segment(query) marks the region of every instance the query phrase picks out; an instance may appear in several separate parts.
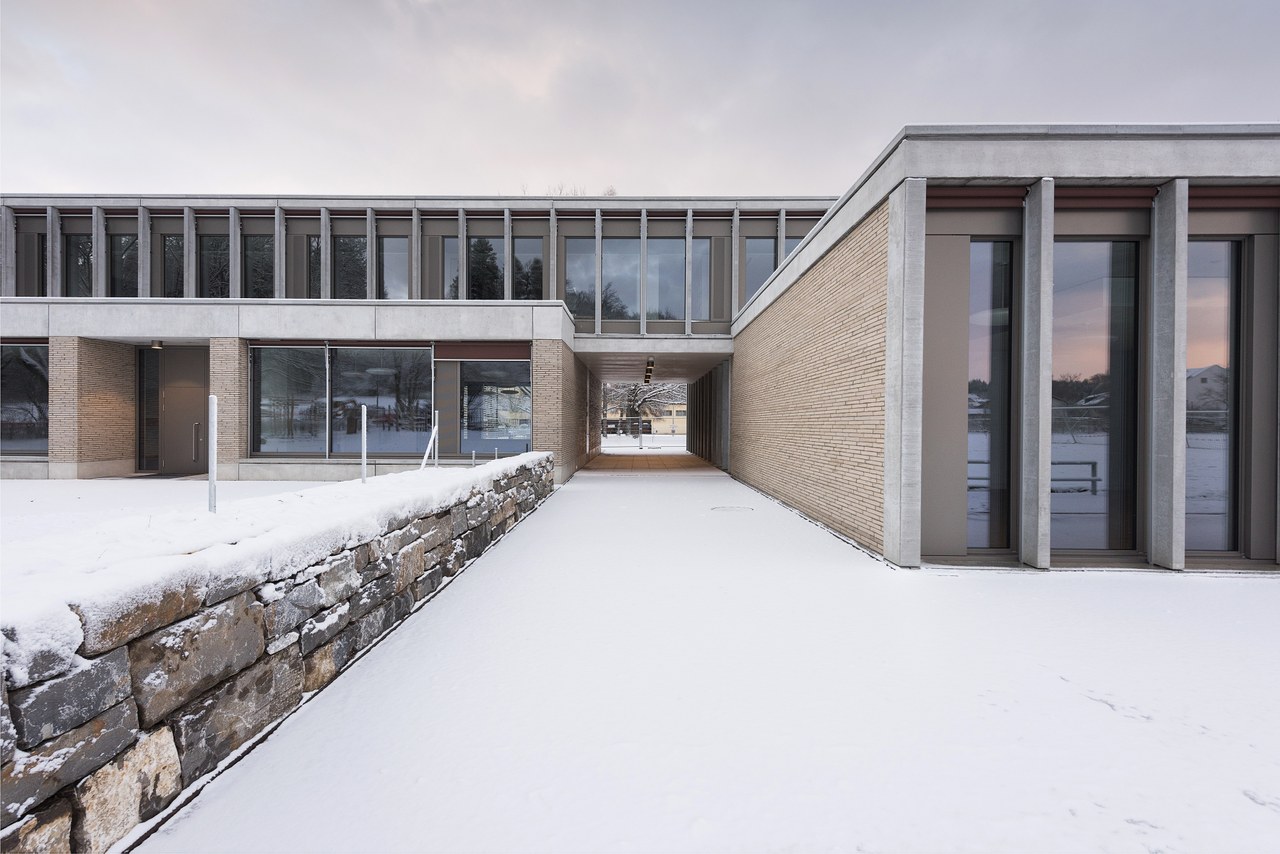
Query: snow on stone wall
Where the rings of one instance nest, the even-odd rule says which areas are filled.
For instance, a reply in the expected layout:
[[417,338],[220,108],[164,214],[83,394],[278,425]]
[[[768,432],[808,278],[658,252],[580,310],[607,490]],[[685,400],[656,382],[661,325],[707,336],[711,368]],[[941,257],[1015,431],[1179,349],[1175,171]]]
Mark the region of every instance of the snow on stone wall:
[[176,513],[139,518],[89,532],[68,532],[68,542],[31,544],[6,551],[0,621],[3,633],[4,675],[0,723],[0,798],[6,850],[49,844],[78,851],[104,850],[142,821],[155,816],[187,787],[335,677],[359,652],[397,623],[545,498],[553,485],[552,455],[533,452],[471,469],[430,469],[237,502],[216,515]]

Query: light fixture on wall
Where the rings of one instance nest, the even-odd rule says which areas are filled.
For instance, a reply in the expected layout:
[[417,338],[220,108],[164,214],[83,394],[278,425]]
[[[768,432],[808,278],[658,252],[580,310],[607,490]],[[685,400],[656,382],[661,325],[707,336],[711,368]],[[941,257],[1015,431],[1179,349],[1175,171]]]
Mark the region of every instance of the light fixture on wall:
[[155,350],[163,350],[163,344],[161,340],[152,340],[150,345],[150,349]]

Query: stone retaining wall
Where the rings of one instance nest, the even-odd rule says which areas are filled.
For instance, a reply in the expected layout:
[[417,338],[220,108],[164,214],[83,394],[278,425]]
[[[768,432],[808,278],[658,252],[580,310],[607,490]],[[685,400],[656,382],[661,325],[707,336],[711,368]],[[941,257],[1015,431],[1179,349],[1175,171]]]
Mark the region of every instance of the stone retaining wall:
[[395,520],[381,536],[340,550],[291,577],[247,588],[229,581],[220,589],[171,590],[158,601],[140,602],[111,623],[99,624],[81,614],[85,639],[72,668],[31,674],[37,681],[17,687],[6,673],[0,727],[2,755],[3,851],[102,851],[166,808],[180,792],[210,772],[246,742],[332,680],[362,650],[399,622],[547,497],[553,486],[553,459],[547,454],[432,516]]

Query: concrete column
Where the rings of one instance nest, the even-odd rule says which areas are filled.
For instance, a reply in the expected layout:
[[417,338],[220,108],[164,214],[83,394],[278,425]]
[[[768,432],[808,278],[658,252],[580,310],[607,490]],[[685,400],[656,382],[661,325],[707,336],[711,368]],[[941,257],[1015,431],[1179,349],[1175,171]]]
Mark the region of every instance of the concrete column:
[[731,304],[730,320],[732,321],[737,315],[739,306],[740,224],[740,212],[736,204],[732,215],[731,232],[731,282],[730,286]]
[[193,298],[198,294],[197,279],[197,230],[193,208],[185,207],[184,211],[183,244],[184,262],[183,291],[183,297],[189,299]]
[[333,299],[333,269],[332,246],[332,232],[329,208],[321,208],[321,289],[320,298],[324,300]]
[[229,212],[229,298],[234,299],[243,298],[243,286],[242,275],[243,269],[242,258],[243,254],[240,211],[235,207],[230,207]]
[[96,298],[103,298],[107,296],[108,265],[107,260],[107,241],[105,225],[105,216],[103,208],[96,206],[92,208],[91,238],[92,242],[92,295]]
[[777,266],[780,266],[785,257],[786,233],[786,210],[780,209],[778,214],[777,231],[777,246],[776,250]]
[[[559,299],[558,280],[558,225],[556,211],[552,200],[549,215],[549,235],[548,268],[550,299]],[[547,296],[545,290],[543,296]]]
[[685,298],[684,302],[685,308],[685,335],[692,335],[692,275],[693,233],[693,210],[689,208],[686,212],[685,245],[685,285],[684,292]]
[[137,216],[137,255],[138,297],[143,298],[152,296],[152,244],[151,221],[149,209],[143,206],[139,206]]
[[62,272],[62,237],[60,215],[57,208],[51,206],[46,209],[46,271],[47,277],[46,294],[51,297],[60,297],[65,295]]
[[1176,570],[1185,567],[1186,424],[1188,180],[1176,179],[1161,186],[1154,202],[1152,229],[1153,271],[1150,304],[1150,365],[1151,411],[1148,442],[1150,480],[1149,559],[1153,564]]
[[366,298],[375,300],[378,296],[377,276],[378,272],[378,249],[375,211],[371,208],[366,208],[366,236],[367,242],[366,265]]
[[922,438],[926,180],[908,177],[888,198],[886,349],[885,380],[885,434],[884,555],[888,560],[903,567],[920,565],[921,471]]
[[12,207],[4,206],[0,210],[0,296],[16,296],[16,220]]
[[509,300],[513,299],[513,233],[511,213],[510,209],[504,209],[504,299]]
[[647,241],[647,209],[642,209],[640,224],[640,256],[639,279],[639,300],[640,334],[644,336],[647,332]]
[[1046,568],[1050,567],[1050,544],[1052,407],[1053,252],[1054,248],[1054,181],[1047,177],[1030,187],[1024,207],[1021,354],[1020,450],[1019,507],[1019,560],[1032,567]]
[[411,279],[407,298],[415,300],[423,298],[423,290],[422,275],[423,271],[422,242],[422,230],[420,210],[415,205],[411,215],[411,230],[410,251]]
[[[459,208],[458,213],[458,299],[466,299],[468,295],[467,277],[469,264],[469,250],[467,238],[467,225],[465,211]],[[448,288],[448,283],[444,280],[443,287]]]
[[284,299],[286,295],[286,273],[287,245],[286,241],[287,227],[283,209],[277,206],[274,211],[273,253],[274,258],[273,271],[273,291],[275,299]]
[[595,212],[595,227],[594,231],[595,243],[595,334],[600,334],[602,330],[602,242],[603,238],[602,231],[602,212],[598,208]]

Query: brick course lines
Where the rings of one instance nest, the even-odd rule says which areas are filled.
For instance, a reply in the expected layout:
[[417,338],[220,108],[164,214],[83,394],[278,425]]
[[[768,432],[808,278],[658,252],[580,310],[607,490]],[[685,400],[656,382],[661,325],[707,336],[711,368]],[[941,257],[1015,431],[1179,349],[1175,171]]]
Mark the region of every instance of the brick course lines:
[[249,455],[248,417],[249,395],[249,350],[247,341],[236,338],[211,338],[209,343],[210,375],[210,393],[218,397],[218,463],[235,463]]
[[136,458],[136,354],[132,345],[74,337],[50,337],[49,376],[50,463],[102,462]]
[[533,450],[552,451],[556,456],[556,464],[572,472],[585,463],[590,453],[587,426],[588,408],[592,399],[590,386],[597,384],[583,363],[575,357],[571,349],[560,340],[534,340],[532,348],[533,410]]
[[888,212],[886,203],[873,212],[735,338],[732,379],[730,464],[732,474],[875,551],[883,550],[883,515]]

